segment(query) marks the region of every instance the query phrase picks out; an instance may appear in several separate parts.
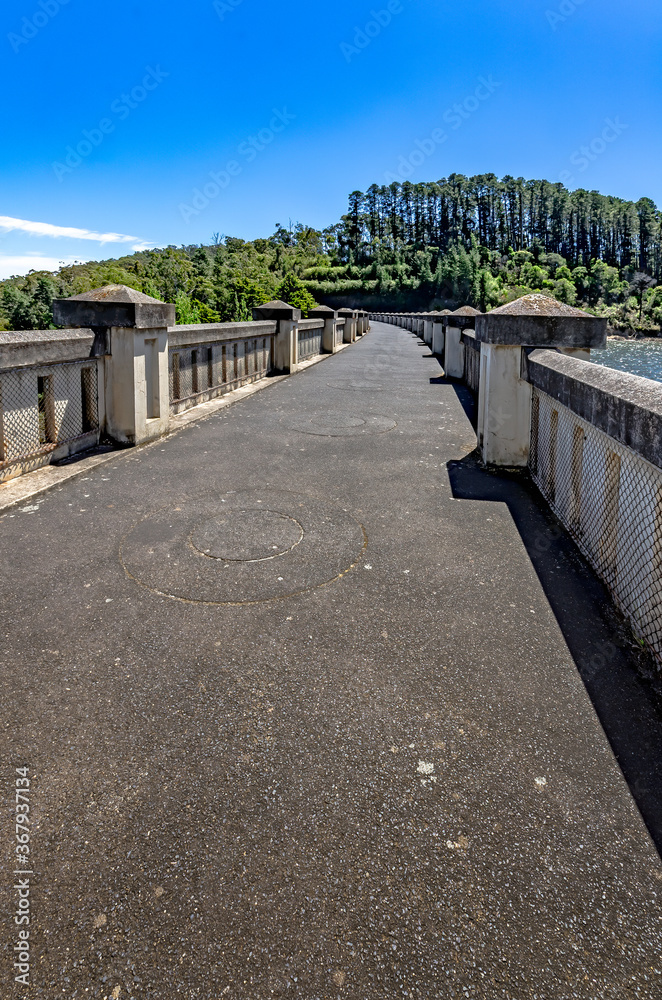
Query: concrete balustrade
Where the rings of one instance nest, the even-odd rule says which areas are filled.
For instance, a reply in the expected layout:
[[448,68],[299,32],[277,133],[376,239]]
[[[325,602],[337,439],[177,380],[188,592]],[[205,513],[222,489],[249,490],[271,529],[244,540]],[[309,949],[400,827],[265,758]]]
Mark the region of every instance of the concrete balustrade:
[[465,380],[478,395],[478,444],[483,460],[490,465],[519,467],[528,465],[531,434],[531,386],[522,375],[523,351],[538,347],[553,347],[558,352],[579,360],[589,361],[591,348],[603,346],[606,341],[606,322],[543,295],[530,295],[483,315],[474,307],[464,306],[452,313],[447,310],[438,314],[374,314],[375,318],[415,331],[420,322],[426,344],[431,337],[432,353],[442,358],[445,373],[449,378]]
[[301,361],[337,352],[343,342],[352,343],[369,331],[369,315],[364,310],[317,308],[303,321],[299,310],[279,300],[255,308],[253,322],[175,326],[175,307],[121,285],[112,285],[54,303],[54,320],[67,329],[0,333],[0,483],[98,444],[102,437],[122,446],[139,445],[156,439],[169,432],[171,417],[270,374],[295,374]]

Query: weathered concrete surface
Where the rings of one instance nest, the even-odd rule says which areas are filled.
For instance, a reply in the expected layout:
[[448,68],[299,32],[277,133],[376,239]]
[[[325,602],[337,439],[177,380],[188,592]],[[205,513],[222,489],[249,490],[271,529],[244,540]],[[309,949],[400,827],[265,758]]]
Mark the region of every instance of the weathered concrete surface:
[[628,373],[617,371],[576,358],[569,358],[553,351],[534,351],[524,359],[525,375],[533,386],[550,395],[595,426],[634,451],[656,466],[662,467],[662,385],[652,380]]
[[597,348],[606,346],[607,330],[607,320],[594,317],[544,294],[532,293],[475,318],[477,340],[497,345],[524,346],[547,348]]
[[236,340],[240,337],[261,337],[275,335],[277,331],[277,321],[271,321],[258,322],[206,324],[178,325],[168,330],[169,347],[187,347],[211,341],[219,342]]
[[161,301],[124,285],[112,284],[65,299],[56,299],[53,304],[53,316],[56,324],[74,327],[156,329],[175,325],[175,306]]
[[[475,997],[517,1000],[648,1000],[660,994],[660,862],[575,665],[609,649],[589,680],[622,764],[658,829],[660,723],[641,683],[628,670],[628,641],[601,590],[525,485],[477,469],[467,394],[445,382],[428,350],[402,331],[373,322],[373,333],[360,344],[165,441],[123,456],[0,519],[2,575],[0,696],[5,766],[5,873],[10,873],[12,768],[26,764],[33,770],[33,985],[28,992],[11,984],[12,925],[4,919],[3,996],[182,998],[418,998]],[[165,564],[186,542],[211,549],[227,588],[287,586],[278,600],[252,604],[193,603],[198,586],[188,552],[181,574]],[[229,562],[223,507],[235,504],[231,530],[241,532],[243,511],[254,524],[260,498],[289,524],[279,528],[273,580],[262,565]],[[310,569],[285,552],[299,503],[311,537]],[[188,588],[189,598],[175,601],[127,575],[127,543],[132,567],[146,576],[154,560],[169,589]],[[308,591],[335,559],[335,578]],[[256,556],[272,540],[256,527]]]
[[100,356],[107,353],[107,331],[88,329],[70,329],[63,330],[0,332],[0,369],[16,368],[54,363],[61,363]]

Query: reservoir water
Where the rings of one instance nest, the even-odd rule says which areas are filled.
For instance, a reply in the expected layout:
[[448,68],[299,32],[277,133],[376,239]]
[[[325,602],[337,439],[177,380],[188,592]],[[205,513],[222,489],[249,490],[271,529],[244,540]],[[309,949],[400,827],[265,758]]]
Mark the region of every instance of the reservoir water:
[[646,339],[637,341],[621,340],[610,340],[606,349],[602,350],[595,350],[591,352],[591,361],[612,368],[662,382],[662,339]]

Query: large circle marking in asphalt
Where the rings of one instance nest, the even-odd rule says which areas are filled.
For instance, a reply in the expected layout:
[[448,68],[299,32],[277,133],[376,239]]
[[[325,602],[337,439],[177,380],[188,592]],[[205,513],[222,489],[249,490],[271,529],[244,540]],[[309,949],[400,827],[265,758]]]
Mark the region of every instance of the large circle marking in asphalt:
[[368,543],[363,526],[344,510],[328,500],[280,490],[266,489],[237,492],[179,501],[150,514],[135,525],[120,544],[120,560],[129,578],[155,593],[191,603],[218,605],[242,605],[280,599],[309,591],[338,580],[359,562]]

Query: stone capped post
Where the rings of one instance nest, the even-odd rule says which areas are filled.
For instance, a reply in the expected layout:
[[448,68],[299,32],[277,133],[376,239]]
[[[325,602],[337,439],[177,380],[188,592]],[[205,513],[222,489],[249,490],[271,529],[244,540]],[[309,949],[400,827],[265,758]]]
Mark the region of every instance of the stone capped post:
[[437,315],[434,311],[423,314],[422,327],[422,332],[421,336],[425,343],[429,345],[432,352],[433,340],[434,325]]
[[464,374],[464,346],[461,340],[462,331],[466,329],[474,329],[476,318],[480,315],[480,311],[470,306],[463,306],[454,312],[447,315],[443,321],[445,328],[445,349],[444,368],[447,376],[453,378],[462,378]]
[[320,318],[324,320],[324,329],[322,337],[322,352],[335,354],[337,351],[337,319],[338,315],[336,311],[326,306],[319,306],[309,311],[309,318]]
[[338,311],[338,315],[345,319],[345,323],[343,341],[345,343],[352,343],[356,342],[357,336],[357,311],[347,308]]
[[175,307],[123,285],[110,285],[66,299],[55,300],[53,306],[54,322],[60,326],[92,328],[106,340],[105,386],[105,431],[116,443],[134,445],[160,437],[168,431],[169,421],[168,328],[175,325]]
[[608,323],[542,294],[530,294],[476,318],[476,337],[481,346],[481,361],[477,437],[483,460],[490,465],[519,467],[528,465],[530,444],[532,387],[522,376],[522,353],[525,348],[547,348],[589,360],[591,348],[605,347]]
[[275,342],[274,370],[282,374],[291,374],[297,371],[298,365],[298,329],[302,311],[280,300],[275,300],[252,309],[254,320],[278,321],[278,327]]
[[445,334],[444,330],[443,317],[451,315],[450,310],[446,309],[433,314],[431,350],[433,355],[443,357],[445,342]]
[[369,330],[369,315],[367,311],[363,310],[358,310],[358,334],[363,337]]

